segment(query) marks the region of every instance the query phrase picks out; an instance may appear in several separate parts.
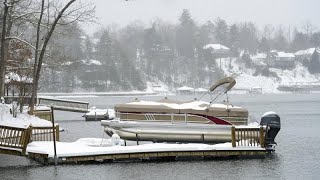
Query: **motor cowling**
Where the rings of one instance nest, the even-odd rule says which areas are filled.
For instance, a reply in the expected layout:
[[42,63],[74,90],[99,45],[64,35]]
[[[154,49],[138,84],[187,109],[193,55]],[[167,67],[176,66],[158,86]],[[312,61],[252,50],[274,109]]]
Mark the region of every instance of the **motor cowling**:
[[260,125],[262,126],[266,126],[266,128],[265,143],[266,147],[269,147],[275,145],[276,143],[274,140],[281,128],[280,116],[274,112],[265,112],[261,118]]

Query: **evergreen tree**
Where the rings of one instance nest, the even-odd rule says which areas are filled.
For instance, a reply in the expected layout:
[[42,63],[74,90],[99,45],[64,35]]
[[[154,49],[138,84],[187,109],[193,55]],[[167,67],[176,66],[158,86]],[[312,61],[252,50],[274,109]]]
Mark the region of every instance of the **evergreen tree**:
[[227,44],[231,50],[232,54],[235,56],[239,55],[238,54],[238,50],[240,46],[240,35],[238,26],[235,24],[234,24],[230,26],[229,35],[229,40]]
[[269,41],[268,41],[266,37],[263,37],[260,42],[259,45],[259,50],[260,50],[265,53],[267,53],[271,50]]
[[309,37],[305,34],[300,32],[296,32],[294,36],[294,37],[291,47],[292,45],[292,50],[296,51],[306,49],[311,47],[310,40],[309,42]]
[[179,19],[180,23],[177,30],[176,37],[176,45],[179,55],[180,55],[189,59],[192,59],[194,56],[195,42],[195,38],[196,26],[193,20],[189,11],[190,10],[184,9]]
[[311,43],[313,47],[320,47],[320,32],[315,32],[317,33],[313,33],[311,37]]
[[219,18],[217,18],[215,25],[215,38],[217,43],[224,45],[228,45],[228,26],[225,20],[223,20]]
[[288,46],[288,44],[287,40],[284,36],[284,34],[282,26],[279,26],[278,30],[277,30],[275,39],[274,40],[274,48],[277,50],[286,51]]
[[255,25],[256,24],[250,23],[242,23],[240,27],[240,46],[242,49],[251,53],[256,53],[258,46],[257,29]]
[[313,54],[312,55],[310,62],[308,66],[309,72],[313,74],[318,73],[320,73],[320,64],[319,53],[315,50]]

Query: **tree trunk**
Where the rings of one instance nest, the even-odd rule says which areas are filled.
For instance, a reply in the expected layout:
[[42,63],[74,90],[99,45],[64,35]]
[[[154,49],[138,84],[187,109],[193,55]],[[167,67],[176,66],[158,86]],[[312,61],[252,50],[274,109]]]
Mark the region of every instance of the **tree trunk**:
[[[35,97],[37,96],[38,84],[40,76],[40,72],[42,67],[42,64],[46,48],[51,37],[59,20],[60,20],[63,14],[71,4],[75,2],[77,0],[70,0],[63,8],[59,13],[55,20],[50,28],[49,32],[46,34],[44,43],[41,50],[38,60],[37,64],[37,68],[33,70],[36,71],[35,76],[33,80],[33,89],[31,98],[30,109],[29,113],[33,114],[34,107],[35,101]],[[41,14],[43,14],[43,9],[42,12]]]
[[42,0],[41,5],[41,11],[39,20],[37,26],[36,43],[35,55],[34,60],[33,78],[32,95],[31,94],[30,107],[29,114],[33,114],[35,101],[37,89],[37,84],[35,82],[37,69],[38,55],[39,46],[40,38],[40,31],[41,23],[43,15],[44,9],[44,0]]
[[1,45],[0,62],[0,97],[3,97],[5,92],[4,93],[5,79],[6,61],[5,43],[6,37],[6,24],[9,7],[7,4],[7,0],[4,1],[4,6],[3,23],[1,39]]

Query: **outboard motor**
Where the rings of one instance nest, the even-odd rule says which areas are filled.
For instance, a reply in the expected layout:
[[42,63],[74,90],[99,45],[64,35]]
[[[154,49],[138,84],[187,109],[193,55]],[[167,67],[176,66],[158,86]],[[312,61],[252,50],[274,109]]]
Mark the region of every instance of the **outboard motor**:
[[279,115],[274,112],[265,112],[261,118],[260,126],[266,126],[265,142],[265,146],[268,150],[269,149],[273,150],[273,146],[277,144],[276,143],[274,140],[281,128],[280,119]]

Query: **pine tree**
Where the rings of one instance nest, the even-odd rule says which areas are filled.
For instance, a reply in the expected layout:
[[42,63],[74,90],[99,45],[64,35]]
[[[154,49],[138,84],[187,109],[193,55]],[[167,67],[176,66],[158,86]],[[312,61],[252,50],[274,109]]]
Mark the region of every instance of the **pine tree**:
[[223,20],[219,18],[217,18],[215,25],[215,34],[216,42],[223,45],[227,45],[228,43],[228,26],[225,20]]
[[318,73],[320,73],[320,64],[319,53],[315,50],[313,54],[312,55],[310,62],[308,66],[309,72],[313,74]]
[[238,26],[235,24],[234,24],[230,26],[229,35],[229,40],[227,44],[231,50],[232,54],[235,56],[239,55],[238,54],[238,50],[240,46],[240,35]]
[[191,17],[189,10],[185,9],[184,9],[179,19],[180,23],[177,30],[176,37],[176,45],[178,52],[180,55],[189,59],[192,59],[194,56],[195,42],[195,38],[196,26],[193,19]]
[[260,50],[265,53],[268,53],[269,52],[271,47],[270,48],[270,44],[266,37],[263,37],[259,43],[259,50]]

